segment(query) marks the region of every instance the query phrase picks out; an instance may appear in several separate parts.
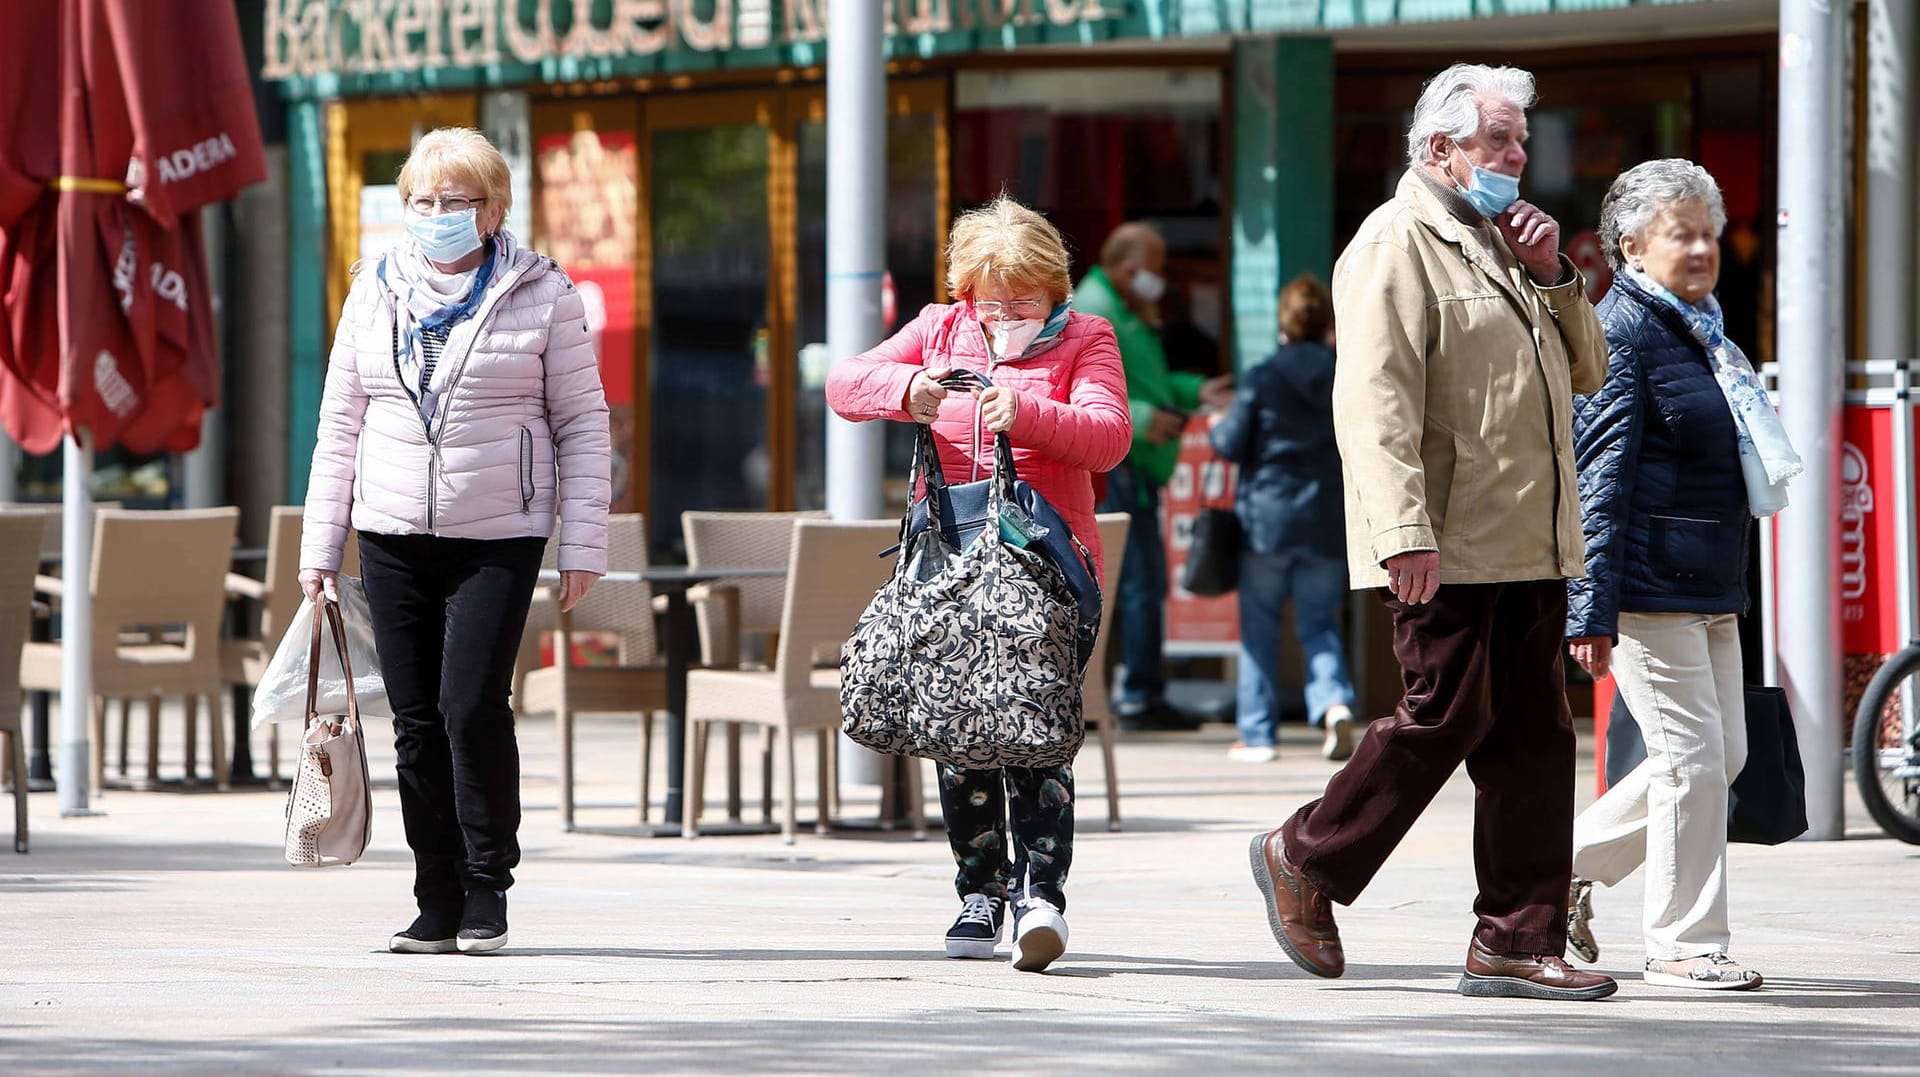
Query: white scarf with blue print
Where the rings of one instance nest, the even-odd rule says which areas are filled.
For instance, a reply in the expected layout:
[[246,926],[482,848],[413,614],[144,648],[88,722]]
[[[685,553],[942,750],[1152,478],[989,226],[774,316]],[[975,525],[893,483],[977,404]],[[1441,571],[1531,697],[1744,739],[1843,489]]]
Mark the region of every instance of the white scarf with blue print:
[[1788,505],[1787,485],[1805,468],[1748,357],[1724,335],[1723,311],[1711,293],[1699,304],[1689,304],[1638,269],[1626,266],[1624,271],[1648,294],[1660,299],[1681,316],[1695,340],[1700,343],[1710,357],[1713,373],[1735,420],[1742,470],[1752,514],[1758,518],[1772,515]]

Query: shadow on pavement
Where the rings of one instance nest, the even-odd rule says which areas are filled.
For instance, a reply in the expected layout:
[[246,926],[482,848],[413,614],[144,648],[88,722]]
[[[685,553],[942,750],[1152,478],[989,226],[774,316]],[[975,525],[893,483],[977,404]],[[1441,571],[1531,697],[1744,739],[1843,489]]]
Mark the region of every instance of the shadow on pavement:
[[1041,997],[1025,992],[981,997],[979,1006],[898,1018],[722,1019],[700,1021],[667,1015],[616,1019],[494,1016],[433,1022],[354,1016],[349,1008],[330,1008],[324,1024],[290,1022],[284,1035],[268,1040],[205,1044],[104,1036],[63,1039],[56,1054],[16,1036],[0,1039],[0,1060],[25,1061],[36,1073],[111,1070],[137,1064],[142,1071],[374,1069],[419,1072],[721,1072],[913,1072],[972,1069],[986,1056],[1017,1043],[1022,1071],[1085,1068],[1098,1058],[1117,1068],[1214,1072],[1285,1067],[1316,1071],[1454,1073],[1501,1067],[1561,1073],[1847,1073],[1913,1065],[1915,1048],[1910,1035],[1801,1021],[1775,1012],[1710,1023],[1659,1017],[1640,1006],[1545,1004],[1476,1007],[1469,1022],[1456,1012],[1414,1016],[1308,1020],[1144,1009],[1098,1015],[1046,1007]]

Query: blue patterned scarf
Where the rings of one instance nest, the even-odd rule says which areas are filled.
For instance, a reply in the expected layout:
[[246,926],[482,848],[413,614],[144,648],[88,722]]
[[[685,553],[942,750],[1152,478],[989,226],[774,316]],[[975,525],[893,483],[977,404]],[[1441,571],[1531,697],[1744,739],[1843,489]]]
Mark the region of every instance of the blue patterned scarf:
[[1709,354],[1713,373],[1734,417],[1743,474],[1752,514],[1758,517],[1770,516],[1787,505],[1787,483],[1805,468],[1748,357],[1724,335],[1724,319],[1718,302],[1710,293],[1697,305],[1686,302],[1638,269],[1626,266],[1625,271],[1646,293],[1661,300],[1681,316],[1693,337]]

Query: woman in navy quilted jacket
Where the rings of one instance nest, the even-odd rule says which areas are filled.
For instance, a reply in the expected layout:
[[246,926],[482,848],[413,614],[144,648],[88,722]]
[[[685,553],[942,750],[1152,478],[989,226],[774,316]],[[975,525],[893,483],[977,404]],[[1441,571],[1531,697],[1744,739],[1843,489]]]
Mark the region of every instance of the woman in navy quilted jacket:
[[1726,864],[1727,790],[1746,757],[1742,670],[1735,617],[1746,609],[1747,538],[1752,520],[1783,508],[1787,481],[1802,467],[1759,380],[1738,346],[1726,338],[1715,296],[1725,212],[1716,182],[1703,168],[1679,158],[1646,162],[1618,176],[1602,203],[1600,236],[1616,279],[1597,311],[1609,342],[1609,371],[1602,391],[1576,401],[1575,438],[1586,549],[1587,578],[1569,581],[1568,634],[1572,656],[1596,677],[1611,673],[1647,744],[1647,759],[1578,817],[1575,824],[1574,880],[1569,895],[1569,946],[1587,962],[1598,960],[1598,947],[1590,928],[1592,882],[1615,885],[1643,863],[1647,867],[1643,916],[1646,982],[1684,988],[1748,989],[1760,986],[1762,975],[1730,958]]

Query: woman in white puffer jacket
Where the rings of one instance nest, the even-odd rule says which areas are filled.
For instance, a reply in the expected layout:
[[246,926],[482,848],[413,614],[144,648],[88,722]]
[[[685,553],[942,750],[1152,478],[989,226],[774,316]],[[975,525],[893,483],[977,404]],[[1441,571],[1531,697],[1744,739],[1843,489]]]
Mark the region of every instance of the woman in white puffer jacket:
[[559,517],[560,606],[569,610],[606,570],[605,534],[611,486],[608,412],[581,297],[556,262],[521,247],[502,227],[511,199],[508,164],[476,130],[434,130],[418,143],[398,176],[409,238],[358,269],[331,351],[306,502],[300,579],[309,599],[332,592],[349,528],[357,530],[375,641],[395,721],[397,766],[406,835],[416,861],[417,920],[389,940],[393,952],[480,952],[498,949],[507,939],[505,894],[519,859],[519,765],[510,700],[511,674],[546,543]]

